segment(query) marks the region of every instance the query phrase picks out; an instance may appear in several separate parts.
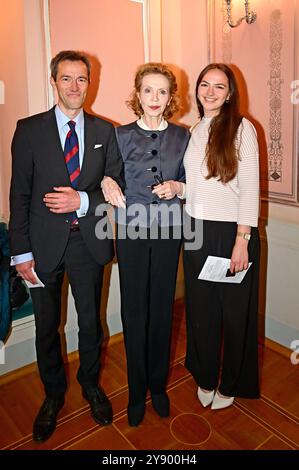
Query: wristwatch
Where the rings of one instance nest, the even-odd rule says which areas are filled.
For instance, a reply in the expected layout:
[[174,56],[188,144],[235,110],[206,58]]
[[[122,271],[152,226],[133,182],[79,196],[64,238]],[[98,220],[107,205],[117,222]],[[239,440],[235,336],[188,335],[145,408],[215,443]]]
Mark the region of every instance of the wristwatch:
[[238,232],[237,231],[237,236],[241,237],[247,240],[248,241],[250,240],[251,236],[251,234],[250,233]]

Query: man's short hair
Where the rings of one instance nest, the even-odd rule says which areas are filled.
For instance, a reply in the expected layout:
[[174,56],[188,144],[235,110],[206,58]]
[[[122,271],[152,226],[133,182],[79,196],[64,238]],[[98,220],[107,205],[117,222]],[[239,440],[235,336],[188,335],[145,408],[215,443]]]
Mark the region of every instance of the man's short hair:
[[57,75],[58,71],[58,65],[63,61],[81,61],[85,64],[87,68],[88,78],[88,82],[90,82],[90,78],[91,64],[89,60],[86,55],[78,51],[66,50],[68,51],[63,51],[59,52],[56,56],[52,58],[50,65],[51,72],[51,76],[54,80],[56,82]]

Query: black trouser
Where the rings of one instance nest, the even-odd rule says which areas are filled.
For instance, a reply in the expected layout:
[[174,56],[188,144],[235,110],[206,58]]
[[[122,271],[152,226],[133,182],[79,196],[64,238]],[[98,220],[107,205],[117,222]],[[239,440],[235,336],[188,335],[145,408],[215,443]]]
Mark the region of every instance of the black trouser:
[[121,295],[121,309],[127,360],[127,366],[129,393],[129,404],[144,403],[148,387],[152,394],[160,394],[165,392],[169,368],[170,339],[171,335],[173,305],[176,281],[177,270],[181,241],[180,239],[161,239],[161,233],[158,239],[117,239],[117,253],[119,266]]
[[[241,284],[229,284],[199,280],[198,276],[208,255],[230,258],[235,240],[237,227],[236,223],[226,222],[203,221],[203,245],[201,249],[193,251],[184,251],[184,261],[186,297],[187,344],[186,366],[199,386],[207,390],[217,389],[219,379],[221,347],[223,337],[223,358],[221,378],[219,388],[220,393],[226,396],[235,396],[253,398],[258,397],[257,329],[258,309],[259,248],[258,229],[252,228],[252,237],[249,243],[249,261],[253,262]],[[193,218],[193,227],[195,222]]]
[[71,233],[63,258],[56,269],[50,273],[37,272],[38,277],[44,282],[46,288],[35,288],[31,289],[36,325],[36,343],[37,359],[40,375],[44,385],[46,395],[53,398],[62,396],[66,389],[66,379],[61,350],[61,342],[58,330],[61,319],[61,289],[65,270],[67,272],[74,299],[78,317],[79,333],[79,348],[80,366],[78,371],[77,378],[82,387],[86,389],[97,387],[100,365],[100,349],[103,335],[99,315],[101,290],[103,273],[103,267],[95,262],[88,250],[79,231]]

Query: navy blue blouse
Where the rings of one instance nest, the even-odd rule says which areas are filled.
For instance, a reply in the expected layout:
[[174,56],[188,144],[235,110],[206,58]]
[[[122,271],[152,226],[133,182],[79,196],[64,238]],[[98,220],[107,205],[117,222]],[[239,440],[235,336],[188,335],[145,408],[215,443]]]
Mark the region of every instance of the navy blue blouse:
[[[116,129],[117,138],[124,165],[124,171],[126,187],[125,191],[127,212],[131,205],[140,204],[145,208],[147,215],[147,221],[143,220],[142,225],[150,226],[149,213],[152,215],[156,212],[158,215],[160,205],[177,206],[176,209],[180,209],[180,200],[176,197],[168,201],[162,200],[152,192],[152,185],[156,184],[155,175],[162,177],[164,181],[172,180],[185,182],[185,173],[183,165],[183,159],[189,138],[189,132],[186,128],[170,123],[166,129],[161,131],[143,130],[136,121],[127,125],[121,126]],[[168,225],[168,223],[163,223],[159,214],[158,219],[160,225]],[[127,215],[125,224],[132,218]],[[120,218],[118,215],[118,220],[120,223]]]

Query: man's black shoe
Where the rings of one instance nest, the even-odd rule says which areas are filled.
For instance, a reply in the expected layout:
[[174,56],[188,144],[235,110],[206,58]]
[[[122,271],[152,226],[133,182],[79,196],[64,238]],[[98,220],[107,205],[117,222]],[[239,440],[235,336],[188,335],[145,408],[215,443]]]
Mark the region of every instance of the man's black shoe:
[[98,424],[107,425],[111,424],[113,420],[113,415],[111,403],[105,394],[103,390],[99,388],[84,390],[83,388],[83,397],[89,402],[90,406],[91,414],[93,418]]
[[158,415],[163,418],[164,417],[168,417],[170,413],[170,405],[168,395],[165,393],[161,394],[152,394],[152,403],[153,407]]
[[64,398],[53,399],[53,398],[46,397],[33,424],[33,440],[37,442],[43,442],[49,438],[55,430],[56,426],[57,415],[64,404]]

